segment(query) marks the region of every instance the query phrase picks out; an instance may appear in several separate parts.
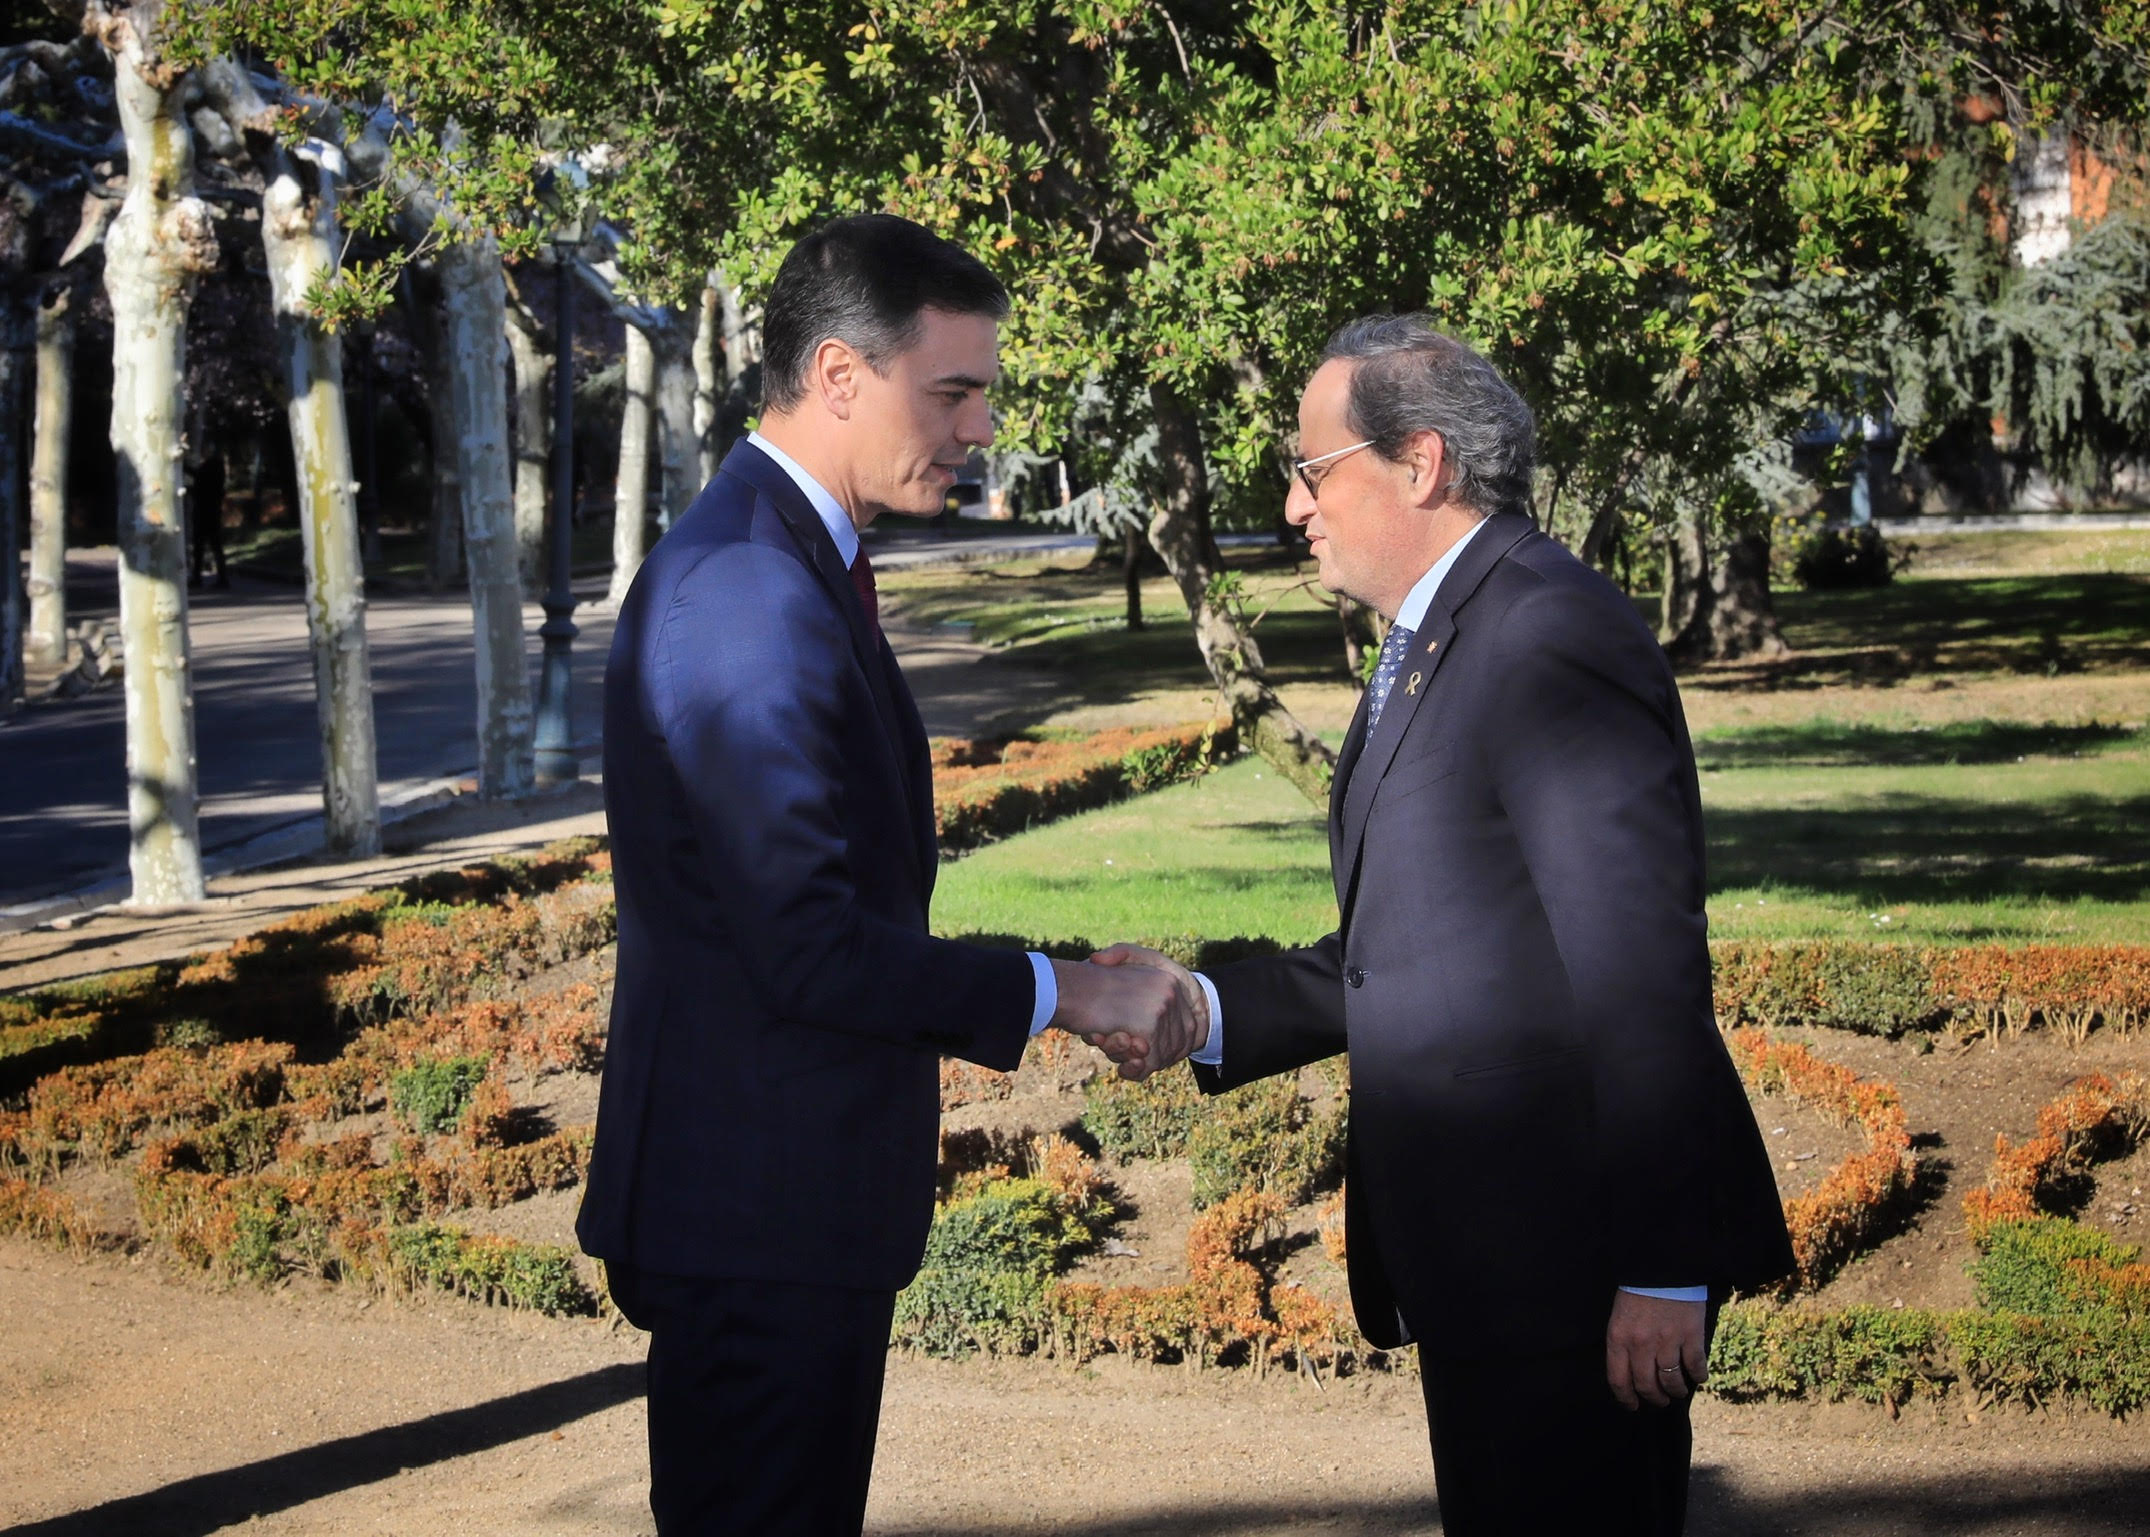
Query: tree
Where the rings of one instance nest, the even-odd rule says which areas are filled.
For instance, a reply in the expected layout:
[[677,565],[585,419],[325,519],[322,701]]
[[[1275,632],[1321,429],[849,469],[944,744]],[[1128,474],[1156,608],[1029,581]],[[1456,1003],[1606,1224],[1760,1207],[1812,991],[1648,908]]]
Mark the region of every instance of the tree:
[[112,443],[120,469],[120,607],[124,654],[132,901],[143,905],[194,902],[203,896],[187,612],[185,532],[179,478],[186,311],[194,285],[215,263],[218,248],[208,208],[193,192],[193,145],[185,114],[189,75],[166,56],[165,0],[95,0],[84,13],[86,24],[112,58],[116,99],[130,167],[126,195],[106,237],[105,281],[114,316]]
[[606,602],[615,609],[622,603],[647,550],[647,519],[656,357],[641,329],[629,324],[624,329],[624,394],[614,506],[613,567]]
[[542,589],[547,511],[550,500],[550,483],[555,339],[520,294],[520,286],[511,280],[507,316],[507,338],[513,382],[512,411],[514,452],[513,496],[519,572],[524,592],[534,595]]
[[[334,853],[367,858],[381,849],[377,759],[361,550],[340,337],[321,322],[308,297],[333,278],[341,238],[336,209],[344,155],[335,143],[311,136],[294,151],[281,136],[282,126],[245,71],[230,60],[219,60],[203,72],[203,89],[250,152],[264,183],[260,228],[283,364],[283,392],[299,487],[299,513],[322,764],[326,843]],[[331,116],[316,126],[334,132],[337,124]]]

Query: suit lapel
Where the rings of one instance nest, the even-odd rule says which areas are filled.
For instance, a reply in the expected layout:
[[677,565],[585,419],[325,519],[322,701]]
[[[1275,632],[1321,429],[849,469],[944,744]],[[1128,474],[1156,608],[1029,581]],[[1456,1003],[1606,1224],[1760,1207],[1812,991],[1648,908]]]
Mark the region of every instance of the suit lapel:
[[[824,588],[846,618],[855,657],[866,678],[882,730],[896,765],[915,829],[910,852],[922,892],[930,894],[935,874],[929,759],[922,792],[913,748],[925,742],[913,701],[885,639],[874,636],[848,570],[820,517],[785,470],[743,439],[732,448],[719,469],[751,484],[779,514]],[[925,832],[923,847],[915,833],[922,813]]]
[[1457,629],[1455,617],[1499,561],[1533,529],[1528,518],[1510,513],[1493,518],[1474,537],[1442,581],[1405,655],[1377,728],[1364,731],[1367,710],[1364,698],[1353,731],[1364,739],[1362,749],[1350,758],[1342,812],[1332,819],[1332,854],[1340,911],[1348,912],[1363,851],[1366,825],[1375,795],[1415,714],[1431,692],[1434,675],[1450,654]]

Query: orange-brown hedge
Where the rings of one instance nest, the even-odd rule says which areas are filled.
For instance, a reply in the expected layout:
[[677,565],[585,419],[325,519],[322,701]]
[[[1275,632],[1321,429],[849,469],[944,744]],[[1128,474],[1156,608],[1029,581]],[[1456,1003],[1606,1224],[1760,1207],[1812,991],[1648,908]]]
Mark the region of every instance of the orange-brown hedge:
[[2115,1080],[2102,1073],[2083,1076],[2038,1112],[2034,1136],[2016,1146],[2003,1134],[1996,1137],[1994,1164],[1984,1185],[1967,1193],[1963,1207],[1974,1244],[1998,1222],[2029,1219],[2051,1209],[2056,1185],[2083,1172],[2094,1162],[2122,1151],[2150,1135],[2150,1080],[2131,1074]]
[[1759,942],[1731,941],[1712,944],[1717,1018],[1723,1026],[1839,1028],[1888,1035],[1929,1028],[2011,1035],[2041,1024],[2079,1043],[2096,1025],[2129,1035],[2150,1021],[2150,946],[2058,945],[1927,947],[1830,941]]
[[940,845],[944,854],[964,851],[1039,823],[1103,805],[1201,772],[1232,747],[1229,721],[1156,729],[1116,728],[1077,739],[1036,742],[1019,740],[998,744],[958,740],[937,743],[934,752],[935,812]]
[[1866,1133],[1866,1147],[1835,1166],[1814,1190],[1783,1203],[1798,1268],[1795,1288],[1817,1288],[1870,1237],[1886,1210],[1908,1190],[1917,1170],[1901,1099],[1892,1085],[1860,1078],[1848,1068],[1824,1060],[1799,1043],[1776,1041],[1760,1030],[1743,1029],[1729,1032],[1726,1043],[1745,1080],[1760,1094],[1786,1094],[1847,1124],[1858,1124]]

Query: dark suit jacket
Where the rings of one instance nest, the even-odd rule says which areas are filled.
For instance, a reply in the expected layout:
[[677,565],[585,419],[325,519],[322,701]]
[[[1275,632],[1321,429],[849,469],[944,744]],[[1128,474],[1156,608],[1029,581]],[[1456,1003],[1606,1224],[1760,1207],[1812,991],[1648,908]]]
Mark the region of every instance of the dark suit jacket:
[[1340,757],[1329,821],[1341,928],[1313,947],[1212,972],[1223,1013],[1223,1071],[1198,1074],[1212,1093],[1349,1049],[1352,1081],[1347,1220],[1350,1280],[1360,1327],[1375,1344],[1399,1342],[1398,1316],[1435,1352],[1462,1356],[1560,1348],[1601,1338],[1615,1286],[1755,1286],[1792,1268],[1769,1160],[1713,1018],[1706,937],[1703,826],[1692,750],[1673,676],[1660,648],[1621,593],[1515,514],[1482,526],[1444,579],[1370,739],[1363,705]]
[[915,1273],[931,1218],[937,1153],[938,1055],[946,1053],[1005,1070],[1019,1062],[1035,997],[1029,960],[928,937],[927,914],[937,863],[926,736],[890,650],[873,635],[834,545],[806,497],[770,458],[743,442],[642,567],[619,614],[605,688],[605,790],[620,919],[617,973],[596,1137],[577,1234],[588,1253],[669,1274],[897,1289]]

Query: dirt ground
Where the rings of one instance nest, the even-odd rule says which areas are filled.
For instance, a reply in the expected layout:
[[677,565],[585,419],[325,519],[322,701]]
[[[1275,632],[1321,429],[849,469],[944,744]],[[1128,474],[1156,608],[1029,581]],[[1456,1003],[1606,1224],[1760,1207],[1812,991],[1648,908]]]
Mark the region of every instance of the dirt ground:
[[[77,1261],[11,1240],[0,1243],[0,1528],[21,1537],[181,1537],[225,1531],[451,1537],[537,1533],[621,1537],[647,1531],[639,1335],[597,1323],[514,1315],[438,1298],[398,1302],[296,1282],[274,1294],[216,1290],[143,1259]],[[1315,1387],[1295,1378],[1102,1363],[1084,1371],[1033,1361],[958,1364],[892,1359],[868,1531],[879,1537],[1021,1533],[1130,1537],[1136,1534],[1427,1533],[1439,1530],[1415,1382],[1385,1375]],[[2150,1432],[2102,1417],[1990,1413],[1970,1422],[1915,1408],[1898,1421],[1856,1406],[1732,1406],[1705,1399],[1698,1408],[1693,1532],[1703,1537],[1940,1533],[2080,1537],[2141,1533],[2150,1504]]]

